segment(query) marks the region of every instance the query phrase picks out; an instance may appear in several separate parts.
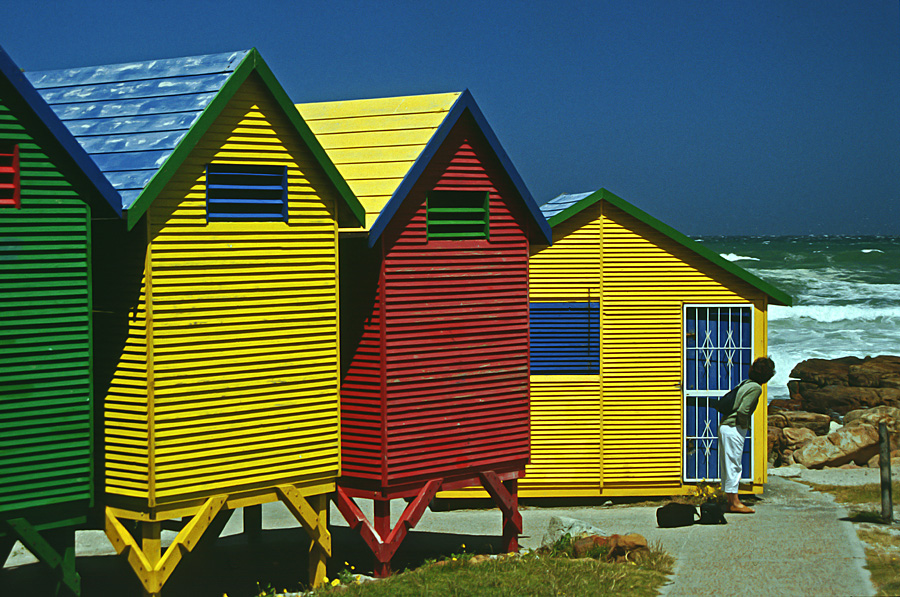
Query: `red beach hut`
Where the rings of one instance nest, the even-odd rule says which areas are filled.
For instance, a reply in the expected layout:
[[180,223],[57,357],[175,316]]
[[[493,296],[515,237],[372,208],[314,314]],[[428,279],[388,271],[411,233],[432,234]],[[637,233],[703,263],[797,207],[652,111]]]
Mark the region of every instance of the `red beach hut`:
[[[502,511],[504,547],[515,551],[522,526],[517,504],[517,479],[522,476],[530,455],[529,414],[528,245],[550,242],[550,228],[469,92],[297,105],[299,111],[366,210],[366,232],[342,232],[340,246],[342,373],[341,404],[342,475],[335,494],[338,507],[351,526],[359,531],[376,556],[376,576],[388,575],[393,554],[438,491],[482,484]],[[399,498],[412,499],[391,529],[389,501]],[[369,521],[355,503],[355,498],[374,499],[374,521]]]

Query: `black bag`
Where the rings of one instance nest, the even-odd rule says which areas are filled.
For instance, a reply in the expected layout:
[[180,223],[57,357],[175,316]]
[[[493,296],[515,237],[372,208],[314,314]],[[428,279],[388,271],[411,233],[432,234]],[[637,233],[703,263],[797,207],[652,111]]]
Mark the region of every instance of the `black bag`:
[[720,503],[713,501],[709,501],[700,505],[700,517],[699,524],[711,525],[714,524],[727,524],[727,521],[724,515],[725,511],[723,507]]
[[735,402],[738,390],[744,382],[741,382],[720,398],[716,400],[711,401],[712,406],[721,414],[722,418],[724,418],[732,414],[735,410]]
[[697,510],[695,506],[671,502],[657,509],[656,513],[657,523],[660,528],[670,528],[694,525]]

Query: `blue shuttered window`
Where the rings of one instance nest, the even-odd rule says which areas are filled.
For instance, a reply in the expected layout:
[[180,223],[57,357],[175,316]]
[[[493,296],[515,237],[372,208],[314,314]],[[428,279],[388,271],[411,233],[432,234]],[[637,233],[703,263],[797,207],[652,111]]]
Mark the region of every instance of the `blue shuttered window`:
[[287,166],[271,165],[222,164],[214,163],[207,166],[206,178],[207,194],[207,221],[288,221],[287,200]]
[[599,374],[599,339],[600,311],[598,302],[570,303],[541,303],[531,302],[530,307],[530,340],[531,374]]
[[428,239],[458,240],[463,239],[489,239],[489,194],[484,191],[431,191],[426,198],[426,227]]
[[20,191],[20,177],[19,148],[18,144],[8,146],[4,147],[0,146],[0,206],[5,206],[21,208]]

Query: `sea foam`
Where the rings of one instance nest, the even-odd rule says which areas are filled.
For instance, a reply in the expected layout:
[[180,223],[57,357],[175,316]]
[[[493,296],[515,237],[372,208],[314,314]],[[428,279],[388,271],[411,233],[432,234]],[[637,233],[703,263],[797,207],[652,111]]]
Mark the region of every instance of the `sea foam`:
[[728,253],[726,254],[720,254],[721,257],[731,262],[744,260],[745,261],[760,261],[760,259],[753,257],[738,255],[734,253]]
[[870,307],[850,305],[834,306],[815,305],[786,307],[772,305],[769,309],[768,319],[772,321],[805,318],[825,323],[830,323],[842,321],[892,321],[900,318],[900,307]]

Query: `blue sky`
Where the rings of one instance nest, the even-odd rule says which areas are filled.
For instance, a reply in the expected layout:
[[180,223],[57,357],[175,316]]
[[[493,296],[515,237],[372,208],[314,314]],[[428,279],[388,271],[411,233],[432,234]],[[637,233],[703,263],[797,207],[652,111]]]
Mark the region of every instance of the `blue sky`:
[[31,0],[6,13],[0,25],[0,44],[24,70],[40,70],[201,54],[257,47],[294,102],[417,94],[470,89],[536,200],[604,187],[687,234],[900,234],[900,4],[897,0],[852,2],[825,0],[735,2],[727,1],[491,2],[432,2],[176,1],[58,2]]

